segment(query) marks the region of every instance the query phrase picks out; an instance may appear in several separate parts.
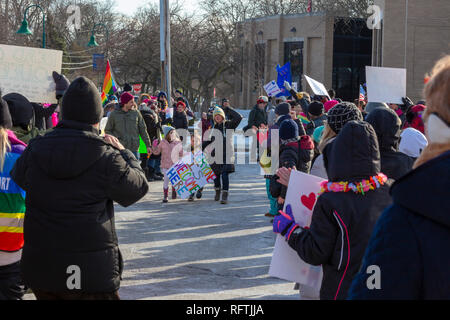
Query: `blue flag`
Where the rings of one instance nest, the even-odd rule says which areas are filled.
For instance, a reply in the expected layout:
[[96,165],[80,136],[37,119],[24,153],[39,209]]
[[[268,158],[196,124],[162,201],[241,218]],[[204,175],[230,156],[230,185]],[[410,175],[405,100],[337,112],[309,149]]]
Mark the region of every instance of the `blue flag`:
[[290,84],[292,84],[291,65],[290,61],[283,66],[281,68],[278,64],[276,68],[278,75],[277,79],[277,83],[278,87],[283,91],[277,95],[277,97],[284,96],[290,96],[291,94],[285,89],[284,85],[284,81],[286,81]]

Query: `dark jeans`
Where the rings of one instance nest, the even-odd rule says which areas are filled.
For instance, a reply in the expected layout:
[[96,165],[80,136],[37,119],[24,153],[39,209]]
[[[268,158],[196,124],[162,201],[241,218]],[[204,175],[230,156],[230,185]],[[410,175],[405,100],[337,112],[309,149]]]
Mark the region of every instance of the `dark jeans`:
[[37,300],[121,300],[117,291],[109,293],[84,293],[80,292],[66,293],[54,293],[46,292],[38,290],[32,290]]
[[0,300],[21,300],[25,292],[25,288],[22,282],[20,274],[20,261],[12,264],[4,266],[0,266]]
[[159,159],[151,159],[151,157],[148,161],[148,166],[153,168],[155,169],[155,173],[161,173],[161,169],[160,166],[161,160]]
[[229,173],[227,172],[222,172],[219,176],[218,175],[214,181],[215,188],[221,188],[221,179],[222,181],[222,190],[228,191],[229,189]]

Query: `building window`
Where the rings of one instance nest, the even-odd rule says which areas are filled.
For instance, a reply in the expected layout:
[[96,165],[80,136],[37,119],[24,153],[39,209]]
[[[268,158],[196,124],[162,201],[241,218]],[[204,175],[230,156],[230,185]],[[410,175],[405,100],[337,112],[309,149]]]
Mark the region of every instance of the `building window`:
[[255,45],[255,65],[254,84],[255,82],[254,88],[254,92],[258,90],[260,88],[264,86],[265,82],[264,76],[265,68],[265,44],[263,43],[259,43]]
[[298,41],[294,42],[284,42],[284,64],[291,62],[291,68],[292,82],[297,82],[297,91],[303,91],[302,87],[301,80],[303,72],[303,55],[304,41]]
[[353,101],[359,97],[359,85],[365,83],[365,66],[371,65],[372,55],[372,32],[367,28],[365,20],[361,19],[344,20],[339,19],[335,21],[334,34],[333,63],[332,87],[336,90],[337,97],[347,101]]

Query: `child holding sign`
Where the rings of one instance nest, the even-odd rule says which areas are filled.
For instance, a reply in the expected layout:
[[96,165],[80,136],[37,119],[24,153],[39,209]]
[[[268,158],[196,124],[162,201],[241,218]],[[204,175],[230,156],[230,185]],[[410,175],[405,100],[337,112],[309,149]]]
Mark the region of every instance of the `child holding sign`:
[[[158,145],[158,141],[156,138],[153,142],[152,149],[152,153],[156,155],[161,154],[161,168],[164,174],[163,191],[163,202],[166,203],[168,202],[168,193],[169,179],[166,173],[183,155],[182,145],[180,140],[174,128],[170,126],[163,126],[162,128],[163,130],[164,138]],[[172,186],[172,199],[176,199],[176,192]]]

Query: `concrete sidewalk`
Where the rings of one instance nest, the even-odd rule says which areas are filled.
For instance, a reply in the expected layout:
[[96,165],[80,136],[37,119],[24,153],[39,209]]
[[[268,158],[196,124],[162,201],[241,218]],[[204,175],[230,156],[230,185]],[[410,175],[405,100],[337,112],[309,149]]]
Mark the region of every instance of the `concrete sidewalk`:
[[149,194],[137,204],[128,208],[116,207],[116,222],[120,246],[125,262],[123,280],[120,291],[121,298],[126,299],[298,299],[298,291],[293,290],[293,283],[267,276],[275,239],[269,219],[263,215],[268,209],[264,178],[259,173],[259,165],[236,165],[236,172],[230,175],[230,190],[229,203],[225,205],[215,202],[213,186],[209,185],[205,190],[202,199],[191,202],[179,199],[170,201],[166,204],[162,203],[162,182],[151,182]]
[[[119,294],[122,299],[163,299],[168,300],[183,299],[216,300],[229,299],[299,299],[298,290],[294,290],[294,283],[270,277],[268,274],[275,238],[269,218],[264,216],[269,207],[265,189],[265,179],[259,173],[259,165],[236,165],[236,172],[230,175],[230,188],[229,203],[224,205],[214,201],[214,192],[212,183],[205,188],[202,199],[191,202],[181,199],[171,200],[166,204],[162,203],[162,182],[150,182],[150,192],[139,202],[127,208],[116,205],[116,224],[120,247],[124,260],[124,271]],[[28,294],[25,299],[34,299],[33,294]]]

